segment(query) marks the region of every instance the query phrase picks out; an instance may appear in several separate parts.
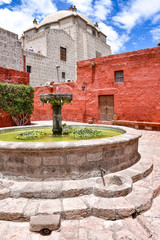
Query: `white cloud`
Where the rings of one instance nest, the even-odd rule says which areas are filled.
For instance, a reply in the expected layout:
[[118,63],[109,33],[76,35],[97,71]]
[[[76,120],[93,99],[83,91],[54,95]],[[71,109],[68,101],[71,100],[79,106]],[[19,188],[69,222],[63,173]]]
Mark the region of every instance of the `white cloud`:
[[112,3],[111,0],[98,0],[95,2],[94,9],[94,15],[97,19],[98,20],[106,20],[106,18],[111,11],[112,7]]
[[150,32],[152,35],[153,40],[156,41],[157,41],[157,44],[160,40],[160,27],[158,27],[150,31]]
[[121,48],[121,50],[123,49],[124,51],[124,47],[123,47],[125,43],[129,40],[129,36],[125,34],[120,35],[110,26],[108,26],[102,22],[100,22],[99,25],[99,27],[103,33],[107,35],[107,42],[111,47],[112,53],[118,53]]
[[92,0],[67,0],[67,3],[71,4],[76,6],[78,11],[88,16],[89,16],[96,21],[103,20],[105,20],[107,16],[110,12],[111,10],[112,4],[111,0],[96,0],[94,4]]
[[0,5],[7,4],[9,4],[13,1],[11,0],[0,0]]
[[71,4],[76,6],[77,10],[80,11],[80,12],[85,14],[89,16],[89,15],[93,14],[92,1],[93,0],[67,0],[67,3]]
[[22,9],[23,12],[28,12],[26,13],[34,15],[32,14],[35,13],[46,15],[54,12],[58,10],[57,9],[55,5],[53,4],[51,0],[40,0],[42,1],[36,0],[22,0],[22,5],[19,5],[21,6],[17,8],[20,10]]
[[27,29],[31,25],[33,20],[32,16],[28,16],[22,12],[18,11],[11,11],[8,9],[0,9],[0,17],[1,15],[0,22],[0,27],[4,28],[4,29],[8,30],[17,34],[19,34],[20,37],[21,35],[25,29]]
[[10,10],[6,8],[2,9],[0,9],[0,27],[4,28],[17,34],[19,34],[19,38],[23,32],[24,31],[32,25],[33,19],[35,16],[35,14],[39,21],[40,20],[49,14],[56,11],[57,9],[55,5],[53,4],[51,0],[40,0],[42,1],[36,0],[23,0],[21,5],[18,6]]
[[154,15],[160,11],[160,0],[138,0],[132,1],[134,0],[132,0],[128,6],[121,12],[114,17],[113,18],[113,19],[115,22],[116,23],[123,28],[129,31],[138,23],[141,21],[146,20],[150,18]]
[[156,14],[158,15],[153,16],[153,21],[152,19],[153,24],[159,23],[160,21],[160,14]]

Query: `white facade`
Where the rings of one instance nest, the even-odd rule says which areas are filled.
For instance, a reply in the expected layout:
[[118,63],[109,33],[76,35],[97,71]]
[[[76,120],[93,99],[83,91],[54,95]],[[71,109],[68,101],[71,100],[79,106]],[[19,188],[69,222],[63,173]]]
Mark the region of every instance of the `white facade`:
[[[106,44],[106,37],[98,28],[98,26],[93,24],[89,18],[79,13],[77,13],[75,8],[71,7],[70,10],[60,11],[52,14],[48,16],[39,24],[34,19],[33,25],[30,29],[26,30],[22,38],[24,53],[26,57],[26,64],[28,67],[28,71],[30,71],[30,84],[34,86],[44,85],[47,82],[75,81],[77,76],[76,75],[76,62],[79,61],[94,58],[101,56],[105,56],[111,54],[110,46]],[[66,52],[66,58],[62,59],[60,48],[64,48],[62,50]]]
[[23,52],[20,41],[18,41],[18,35],[2,28],[0,28],[0,67],[3,67],[8,69],[12,69],[20,71],[23,71]]

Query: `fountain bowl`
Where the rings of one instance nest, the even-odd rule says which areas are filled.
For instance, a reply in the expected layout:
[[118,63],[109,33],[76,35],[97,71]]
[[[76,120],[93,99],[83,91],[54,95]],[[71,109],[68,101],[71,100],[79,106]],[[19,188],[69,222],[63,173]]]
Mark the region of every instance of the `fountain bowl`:
[[[25,142],[10,142],[0,141],[0,172],[9,179],[24,180],[45,180],[43,181],[54,180],[81,179],[100,176],[100,166],[108,173],[113,173],[129,167],[139,161],[140,157],[138,151],[138,141],[141,136],[137,130],[124,127],[99,125],[93,124],[93,127],[100,128],[106,128],[124,131],[124,134],[114,137],[96,139],[65,142]],[[0,129],[0,132],[11,129],[21,129],[22,127],[14,127]],[[26,126],[25,129],[30,128],[32,126]],[[35,126],[33,126],[34,130]]]

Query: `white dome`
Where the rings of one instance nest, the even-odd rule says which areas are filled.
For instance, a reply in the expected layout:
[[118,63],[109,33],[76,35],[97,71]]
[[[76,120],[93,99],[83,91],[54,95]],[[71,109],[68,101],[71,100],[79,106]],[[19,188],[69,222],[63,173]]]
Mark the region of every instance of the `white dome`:
[[59,11],[47,16],[47,18],[46,16],[39,25],[38,27],[40,27],[44,25],[56,22],[64,18],[66,18],[72,16],[78,16],[88,23],[90,25],[94,26],[93,22],[86,16],[80,13],[74,11],[64,10],[63,11]]

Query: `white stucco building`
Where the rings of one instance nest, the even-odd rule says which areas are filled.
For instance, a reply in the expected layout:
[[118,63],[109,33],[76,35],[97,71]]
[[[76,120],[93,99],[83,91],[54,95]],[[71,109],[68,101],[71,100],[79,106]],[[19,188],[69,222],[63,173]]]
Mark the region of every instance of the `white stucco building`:
[[71,6],[69,10],[60,11],[47,16],[39,25],[34,18],[33,24],[30,28],[25,31],[22,37],[22,44],[26,58],[27,71],[30,72],[30,84],[34,86],[44,85],[47,82],[76,81],[76,62],[82,60],[94,58],[111,54],[110,46],[106,42],[106,36],[98,28],[98,24],[94,24],[90,19],[82,14],[78,13],[75,6],[73,7]]

